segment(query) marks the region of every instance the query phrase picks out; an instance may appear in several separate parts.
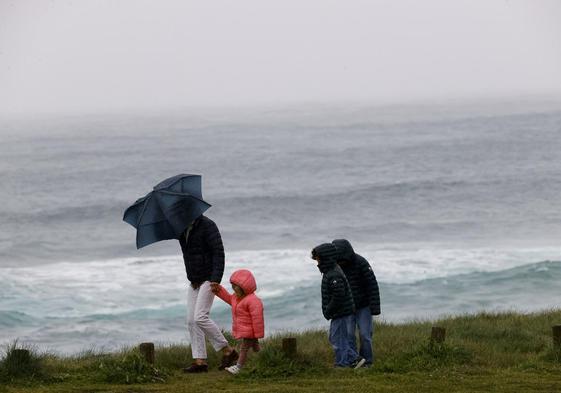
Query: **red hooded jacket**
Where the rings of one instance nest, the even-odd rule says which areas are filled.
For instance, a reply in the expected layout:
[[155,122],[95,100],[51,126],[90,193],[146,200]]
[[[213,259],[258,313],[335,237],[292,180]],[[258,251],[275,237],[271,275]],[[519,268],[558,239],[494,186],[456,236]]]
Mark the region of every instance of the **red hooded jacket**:
[[264,326],[263,305],[261,301],[255,294],[256,286],[256,282],[251,272],[245,269],[234,271],[230,278],[230,282],[242,288],[245,294],[243,298],[238,298],[235,293],[231,294],[220,284],[217,296],[232,306],[232,331],[233,335],[236,339],[247,338],[264,338]]

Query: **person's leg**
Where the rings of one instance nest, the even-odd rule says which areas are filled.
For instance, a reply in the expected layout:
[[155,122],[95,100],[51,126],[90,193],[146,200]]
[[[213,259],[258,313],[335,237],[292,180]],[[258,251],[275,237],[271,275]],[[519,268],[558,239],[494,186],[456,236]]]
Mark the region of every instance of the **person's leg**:
[[249,350],[253,345],[252,339],[247,339],[243,338],[238,342],[240,343],[239,348],[239,356],[237,359],[237,363],[230,366],[223,367],[226,371],[234,375],[236,375],[240,372],[244,365],[246,361]]
[[246,361],[249,350],[252,345],[251,339],[242,339],[240,343],[240,348],[239,357],[237,361],[237,364],[238,368],[242,368],[244,365]]
[[[210,282],[205,281],[199,288],[194,310],[194,320],[195,324],[202,333],[203,331],[203,344],[204,342],[204,336],[206,336],[215,350],[216,351],[227,349],[231,349],[227,341],[215,322],[210,319],[209,314],[215,296],[210,289]],[[206,357],[206,346],[205,348],[205,359]]]
[[192,353],[193,358],[197,364],[205,364],[207,356],[205,340],[204,334],[200,327],[196,322],[195,314],[198,301],[199,289],[195,289],[189,284],[187,291],[187,328],[190,336]]
[[369,307],[365,307],[357,311],[357,322],[359,330],[360,344],[360,350],[359,355],[365,359],[367,365],[371,365],[373,362],[373,349],[372,345],[373,325],[373,319]]
[[210,282],[206,281],[200,287],[194,314],[194,321],[203,333],[203,337],[206,336],[215,350],[216,351],[223,351],[223,356],[218,370],[222,370],[225,368],[234,364],[238,357],[238,353],[231,347],[218,327],[209,317],[210,311],[215,295],[211,292]]
[[346,367],[349,365],[348,356],[348,352],[349,346],[347,332],[347,326],[345,325],[349,322],[344,318],[335,318],[337,319],[332,319],[330,323],[329,340],[333,348],[335,355],[335,367]]
[[353,351],[358,353],[357,345],[356,340],[357,318],[356,314],[353,314],[349,320],[347,325],[349,342],[350,347]]
[[260,347],[259,340],[257,339],[252,339],[253,343],[252,344],[252,348],[254,352],[258,352],[260,351]]
[[355,362],[359,359],[359,355],[356,349],[356,339],[355,335],[356,327],[356,319],[354,314],[342,318],[344,321],[346,333],[346,351],[345,349],[346,357],[346,364],[350,365]]

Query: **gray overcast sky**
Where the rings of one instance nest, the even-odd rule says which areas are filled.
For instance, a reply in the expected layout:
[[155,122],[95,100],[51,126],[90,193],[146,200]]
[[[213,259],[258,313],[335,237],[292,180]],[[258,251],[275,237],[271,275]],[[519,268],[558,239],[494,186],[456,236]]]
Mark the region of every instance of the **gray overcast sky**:
[[0,0],[0,113],[70,112],[190,106],[228,106],[321,101],[392,102],[477,96],[505,96],[521,94],[561,94],[561,1],[519,0],[410,0],[365,1],[345,0],[238,0],[234,1],[52,0],[48,1]]

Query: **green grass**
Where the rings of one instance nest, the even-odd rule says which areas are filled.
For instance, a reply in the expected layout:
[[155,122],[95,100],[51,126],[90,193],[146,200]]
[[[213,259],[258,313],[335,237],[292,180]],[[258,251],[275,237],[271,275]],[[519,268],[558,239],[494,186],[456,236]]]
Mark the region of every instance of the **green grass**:
[[[296,334],[275,335],[264,340],[260,354],[251,354],[247,365],[239,376],[233,377],[224,372],[215,371],[219,361],[219,354],[210,353],[209,363],[213,371],[203,375],[185,375],[180,370],[191,361],[189,347],[178,345],[161,346],[156,349],[156,362],[153,366],[146,363],[134,347],[110,354],[87,352],[71,357],[60,357],[29,348],[31,356],[23,361],[12,355],[20,346],[17,342],[6,347],[0,361],[0,392],[180,392],[217,391],[240,392],[330,392],[488,392],[552,392],[561,391],[561,352],[552,346],[551,327],[561,323],[561,309],[526,315],[514,313],[486,313],[453,317],[431,322],[423,321],[400,324],[376,323],[374,339],[376,358],[375,367],[359,370],[333,369],[333,354],[325,331],[312,331]],[[296,336],[298,340],[298,356],[287,360],[280,347],[284,336]],[[429,338],[431,327],[436,325],[445,327],[447,336],[444,344],[431,343]]]

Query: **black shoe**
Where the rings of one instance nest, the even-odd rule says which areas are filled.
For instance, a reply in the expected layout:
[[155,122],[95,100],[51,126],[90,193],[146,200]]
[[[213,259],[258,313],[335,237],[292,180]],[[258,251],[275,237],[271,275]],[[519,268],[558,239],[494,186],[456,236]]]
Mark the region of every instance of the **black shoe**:
[[351,363],[350,367],[354,369],[357,369],[363,366],[366,362],[365,358],[359,357],[352,363]]
[[183,368],[183,372],[186,373],[199,373],[208,372],[208,365],[206,364],[198,364],[194,363],[189,366],[190,367]]
[[235,349],[233,349],[231,353],[228,355],[224,355],[222,358],[221,363],[218,369],[223,370],[227,367],[229,367],[235,364],[239,357],[239,355]]

